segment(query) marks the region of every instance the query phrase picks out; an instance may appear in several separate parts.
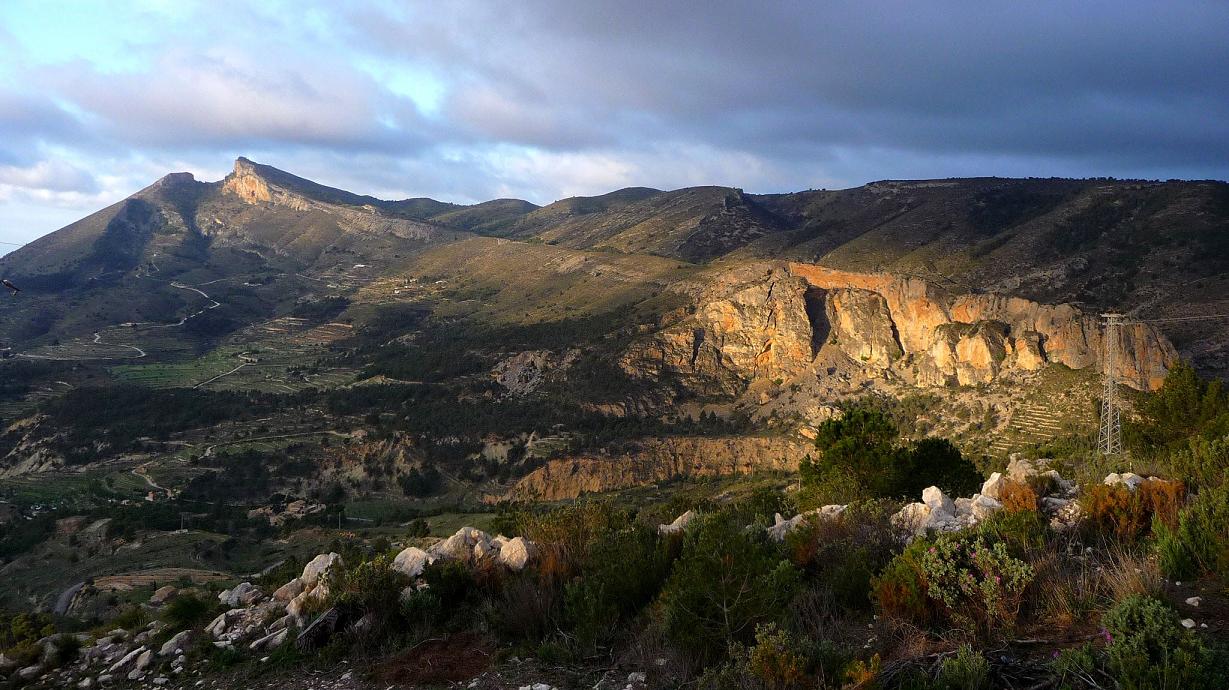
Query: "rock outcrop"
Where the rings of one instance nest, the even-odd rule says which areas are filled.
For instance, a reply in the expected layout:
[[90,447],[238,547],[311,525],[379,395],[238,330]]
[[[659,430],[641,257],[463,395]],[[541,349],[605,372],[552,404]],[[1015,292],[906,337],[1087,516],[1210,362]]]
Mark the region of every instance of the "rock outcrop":
[[[789,380],[808,372],[819,375],[815,361],[821,348],[834,348],[860,367],[866,377],[890,375],[921,388],[992,383],[1006,372],[1031,372],[1055,363],[1074,369],[1099,368],[1104,345],[1100,320],[1068,304],[1050,305],[998,294],[952,294],[915,277],[854,273],[803,263],[765,264],[737,267],[688,294],[695,307],[627,350],[620,363],[629,374],[644,378],[672,374],[694,390],[738,395],[755,381]],[[1159,387],[1177,351],[1155,327],[1137,323],[1121,328],[1117,374],[1124,383],[1144,391]]]
[[586,455],[549,461],[524,477],[512,489],[506,497],[513,500],[562,500],[575,498],[585,493],[595,493],[665,481],[681,477],[724,476],[771,470],[791,471],[797,468],[799,461],[814,447],[795,439],[783,437],[668,437],[644,440],[637,448],[619,455]]

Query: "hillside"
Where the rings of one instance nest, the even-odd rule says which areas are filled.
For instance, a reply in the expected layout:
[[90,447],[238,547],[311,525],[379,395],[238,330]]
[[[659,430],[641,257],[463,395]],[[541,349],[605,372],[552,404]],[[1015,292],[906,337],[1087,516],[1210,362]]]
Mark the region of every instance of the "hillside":
[[[138,457],[190,481],[179,447],[244,447],[244,436],[305,438],[373,432],[380,441],[358,457],[314,447],[309,461],[335,470],[289,480],[270,477],[269,491],[316,491],[336,480],[352,495],[389,495],[415,472],[446,471],[455,479],[426,493],[499,497],[547,461],[622,455],[631,447],[663,448],[661,460],[705,446],[695,438],[746,435],[803,439],[849,400],[910,401],[898,420],[915,434],[942,433],[986,459],[1092,433],[1103,342],[1096,313],[1114,307],[1143,316],[1213,313],[1228,294],[1221,237],[1229,228],[1224,183],[982,179],[876,183],[848,190],[758,196],[718,186],[665,191],[637,187],[537,206],[508,198],[464,207],[425,199],[385,201],[328,187],[240,157],[228,177],[212,184],[174,173],[125,200],[0,258],[0,271],[26,290],[0,303],[0,344],[11,397],[0,409],[7,431],[0,439],[0,471],[16,476]],[[1226,321],[1130,326],[1122,335],[1117,375],[1132,389],[1154,390],[1177,355],[1189,357],[1206,373],[1225,368]],[[94,390],[129,398],[147,390],[217,409],[218,415],[182,415],[150,430],[117,409],[85,425]],[[677,473],[664,465],[646,470],[646,477]],[[240,413],[233,396],[256,395]],[[55,426],[66,422],[83,428],[65,436]]]

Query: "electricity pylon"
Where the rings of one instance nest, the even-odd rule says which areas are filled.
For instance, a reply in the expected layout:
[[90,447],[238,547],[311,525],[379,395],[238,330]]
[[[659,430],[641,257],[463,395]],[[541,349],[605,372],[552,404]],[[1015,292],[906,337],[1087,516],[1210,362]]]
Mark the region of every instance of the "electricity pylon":
[[1098,445],[1099,452],[1107,456],[1116,456],[1122,453],[1120,406],[1118,397],[1117,362],[1120,333],[1123,315],[1118,313],[1106,313],[1101,316],[1106,319],[1104,333],[1103,385],[1101,415]]

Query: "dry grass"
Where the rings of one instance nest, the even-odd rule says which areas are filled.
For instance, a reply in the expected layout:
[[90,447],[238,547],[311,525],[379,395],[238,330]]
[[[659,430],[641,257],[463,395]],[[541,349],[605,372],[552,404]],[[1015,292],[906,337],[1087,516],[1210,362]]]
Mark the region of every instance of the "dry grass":
[[1162,577],[1156,562],[1144,555],[1132,552],[1122,547],[1117,547],[1111,551],[1109,558],[1100,573],[1103,584],[1114,601],[1119,601],[1128,596],[1137,594],[1153,596],[1159,596],[1162,591]]
[[1038,510],[1038,494],[1029,484],[1010,480],[1005,480],[1000,490],[999,499],[1003,506],[1005,511],[1011,513]]

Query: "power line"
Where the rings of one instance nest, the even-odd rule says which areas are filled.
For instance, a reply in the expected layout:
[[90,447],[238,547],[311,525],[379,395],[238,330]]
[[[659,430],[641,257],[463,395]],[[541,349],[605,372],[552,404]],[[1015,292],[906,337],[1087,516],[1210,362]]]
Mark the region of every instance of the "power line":
[[16,243],[4,241],[0,241],[0,245],[1,244],[20,247],[25,245],[23,244],[25,243]]
[[1104,456],[1115,456],[1121,454],[1122,450],[1120,406],[1118,402],[1118,386],[1116,366],[1119,333],[1123,315],[1118,313],[1101,314],[1105,319],[1103,374],[1102,408],[1098,441],[1098,449]]

